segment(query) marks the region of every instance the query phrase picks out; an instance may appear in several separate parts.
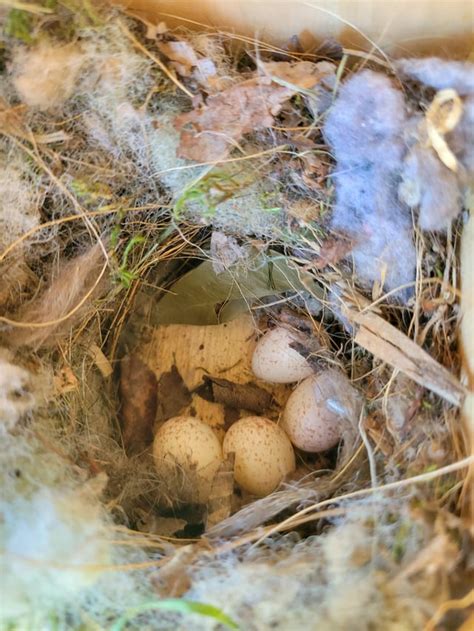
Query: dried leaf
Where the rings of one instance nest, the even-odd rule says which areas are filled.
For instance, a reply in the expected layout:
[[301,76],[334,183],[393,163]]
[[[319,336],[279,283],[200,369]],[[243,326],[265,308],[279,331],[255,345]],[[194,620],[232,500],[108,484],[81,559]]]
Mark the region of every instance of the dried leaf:
[[148,512],[138,508],[137,512],[139,515],[139,520],[137,524],[137,528],[139,531],[164,537],[172,537],[179,531],[183,530],[187,524],[186,520],[173,517],[164,517],[155,515],[153,511]]
[[152,579],[153,586],[157,592],[161,597],[165,596],[178,597],[182,596],[191,586],[191,580],[188,571],[191,567],[193,562],[199,551],[198,545],[192,543],[174,551],[170,559],[157,573]]
[[182,409],[191,404],[192,398],[190,393],[176,366],[172,366],[171,370],[162,374],[158,382],[157,389],[157,413],[156,418],[157,422],[164,421],[178,415]]
[[165,22],[160,22],[157,24],[153,24],[149,22],[144,20],[146,27],[145,37],[148,39],[154,40],[160,35],[164,34],[169,30]]
[[209,325],[229,321],[241,313],[245,313],[254,302],[264,297],[289,292],[301,293],[309,286],[313,294],[321,293],[311,276],[302,272],[291,266],[287,259],[278,255],[271,256],[259,255],[253,259],[245,269],[235,268],[217,275],[213,269],[212,261],[206,261],[182,277],[171,287],[171,291],[162,298],[159,304],[157,324],[182,324]]
[[292,218],[299,222],[308,223],[316,221],[320,218],[321,208],[319,204],[314,203],[314,201],[304,198],[306,199],[299,199],[291,202],[286,209],[287,214]]
[[243,409],[260,414],[264,414],[272,404],[272,395],[268,392],[252,383],[242,384],[235,383],[229,380],[206,376],[203,380],[203,384],[196,390],[197,394],[206,400],[224,405],[224,406],[236,409]]
[[300,504],[304,502],[316,502],[323,498],[330,486],[326,476],[312,482],[311,487],[306,483],[276,491],[245,506],[239,511],[208,528],[206,535],[210,538],[228,538],[248,532],[253,529],[257,528],[291,506]]
[[319,83],[322,78],[334,74],[334,65],[327,62],[320,62],[316,64],[308,61],[300,61],[295,63],[287,62],[276,62],[260,63],[259,68],[263,70],[266,75],[281,85],[288,84],[284,87],[296,88],[298,90],[309,90]]
[[90,345],[88,350],[89,354],[104,378],[108,378],[112,375],[113,371],[112,365],[101,349],[97,346],[98,345],[94,343]]
[[234,408],[230,408],[226,407],[224,411],[224,430],[227,431],[240,417],[240,411]]
[[419,408],[421,404],[422,394],[423,390],[415,386],[414,382],[402,373],[397,375],[392,378],[387,386],[383,401],[382,407],[385,418],[386,427],[396,442],[399,444],[405,439],[410,428],[411,422]]
[[190,76],[192,72],[192,69],[198,65],[198,57],[196,53],[189,42],[183,41],[171,41],[167,42],[158,42],[157,45],[160,51],[161,52],[172,61],[175,68],[182,76]]
[[121,404],[121,415],[122,437],[125,449],[129,456],[143,451],[153,440],[153,429],[157,406],[157,381],[154,373],[137,355],[130,355],[121,360],[120,388]]
[[216,274],[222,273],[240,259],[244,258],[246,253],[246,249],[238,244],[235,238],[226,235],[222,232],[214,230],[211,236],[210,251],[213,265],[213,269]]
[[211,162],[223,159],[245,134],[271,126],[284,103],[298,91],[313,88],[328,72],[327,64],[323,62],[324,69],[319,64],[303,61],[295,63],[283,62],[275,62],[260,65],[265,74],[259,74],[246,81],[242,82],[208,98],[206,105],[179,116],[175,120],[175,126],[182,133],[178,150],[179,157],[200,162]]
[[26,137],[25,127],[26,125],[25,116],[27,108],[25,105],[18,105],[12,108],[7,101],[0,97],[0,130],[5,133],[21,137]]
[[[261,80],[253,79],[232,87],[217,95],[209,97],[206,106],[178,116],[175,120],[175,126],[180,132],[180,144],[178,150],[178,157],[199,162],[211,162],[224,159],[244,134],[260,129],[271,126],[283,103],[291,97],[294,92],[284,87],[263,84]],[[192,131],[186,131],[190,126]]]
[[322,41],[322,42],[314,52],[319,57],[328,59],[329,58],[337,61],[341,60],[344,54],[344,49],[341,43],[334,38],[330,37],[327,39]]
[[212,83],[216,80],[217,69],[215,63],[210,59],[206,57],[200,57],[193,48],[189,42],[183,41],[171,41],[167,42],[161,42],[157,44],[160,50],[171,62],[171,64],[178,74],[184,77],[188,77],[193,79],[207,88],[210,88]]
[[55,389],[58,394],[63,394],[77,390],[79,385],[79,381],[70,367],[66,365],[55,373],[53,380],[53,382]]
[[230,516],[232,507],[234,480],[234,454],[230,454],[228,458],[221,465],[215,475],[212,486],[208,502],[208,514],[206,528],[211,528]]
[[352,244],[349,240],[340,238],[333,238],[325,241],[321,247],[318,257],[313,264],[316,270],[322,269],[329,265],[335,265],[338,263],[348,255],[352,248]]
[[305,184],[310,188],[316,191],[324,191],[327,176],[329,172],[329,165],[313,152],[303,152],[301,155],[301,159],[303,163],[303,167],[302,178]]
[[291,483],[267,496],[256,500],[246,505],[229,517],[215,525],[206,532],[207,539],[216,538],[228,538],[248,532],[275,518],[281,511],[287,511],[292,506],[318,502],[327,497],[333,497],[339,487],[350,480],[357,470],[359,476],[363,470],[362,463],[362,456],[354,457],[355,451],[350,452],[345,444],[342,449],[347,453],[339,455],[337,468],[332,475],[323,475],[316,479],[308,480],[306,473],[299,482]]

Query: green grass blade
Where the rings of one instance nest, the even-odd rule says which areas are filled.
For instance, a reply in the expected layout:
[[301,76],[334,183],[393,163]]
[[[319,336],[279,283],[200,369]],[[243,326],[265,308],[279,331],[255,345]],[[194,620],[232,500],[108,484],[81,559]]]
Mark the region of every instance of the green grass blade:
[[220,609],[214,606],[194,601],[178,599],[166,599],[159,601],[151,601],[129,610],[112,625],[110,631],[122,631],[127,623],[137,616],[148,611],[155,610],[160,610],[171,611],[186,614],[195,613],[203,616],[210,617],[232,629],[237,630],[239,626]]

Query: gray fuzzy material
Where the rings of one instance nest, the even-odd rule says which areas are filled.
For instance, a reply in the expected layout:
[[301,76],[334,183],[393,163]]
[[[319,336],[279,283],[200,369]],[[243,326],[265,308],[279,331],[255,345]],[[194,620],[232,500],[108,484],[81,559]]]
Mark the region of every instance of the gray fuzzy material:
[[[342,87],[336,100],[326,119],[323,132],[335,155],[337,167],[332,176],[336,189],[336,199],[332,219],[332,228],[349,236],[354,242],[352,255],[357,276],[369,285],[375,282],[383,283],[386,290],[394,290],[399,286],[411,283],[415,277],[416,252],[413,242],[411,213],[406,205],[398,200],[397,190],[405,147],[403,139],[403,131],[406,121],[405,107],[402,93],[394,88],[389,78],[381,74],[366,70],[352,76]],[[406,300],[411,292],[409,288],[397,292],[397,297]]]
[[402,199],[411,206],[419,206],[419,217],[418,222],[422,230],[445,230],[451,220],[457,216],[461,207],[462,198],[457,175],[451,171],[440,161],[431,148],[420,145],[416,145],[411,151],[404,162],[403,181],[399,189],[399,194]]
[[462,207],[465,189],[474,184],[474,97],[467,97],[463,103],[463,112],[460,122],[452,132],[446,136],[446,141],[458,160],[458,169],[455,173],[444,165],[434,151],[423,139],[423,118],[416,115],[409,120],[405,134],[410,150],[405,158],[401,175],[402,181],[399,187],[399,198],[413,208],[419,207],[419,216],[418,223],[422,230],[446,230],[449,224],[459,213]]
[[422,59],[410,58],[401,59],[395,62],[395,66],[398,71],[405,76],[418,81],[437,90],[452,88],[462,96],[474,94],[474,64],[466,61],[457,61],[447,60],[435,57],[420,58]]

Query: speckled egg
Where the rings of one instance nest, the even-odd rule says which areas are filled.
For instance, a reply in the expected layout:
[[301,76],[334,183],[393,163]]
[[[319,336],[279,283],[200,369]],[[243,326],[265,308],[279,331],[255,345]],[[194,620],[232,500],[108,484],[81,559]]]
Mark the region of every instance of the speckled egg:
[[268,382],[277,383],[290,383],[298,381],[307,377],[313,373],[312,368],[305,358],[290,346],[294,342],[298,341],[298,335],[282,327],[277,327],[267,332],[258,342],[254,351],[252,359],[252,369],[254,374],[259,378]]
[[197,477],[200,482],[198,492],[200,502],[206,500],[205,496],[208,492],[213,479],[222,461],[222,447],[212,428],[198,418],[183,416],[179,416],[166,421],[160,428],[156,434],[153,445],[153,456],[156,469],[160,477],[165,480],[177,467],[184,475],[189,474],[195,481]]
[[298,385],[288,399],[283,415],[281,426],[287,434],[294,446],[308,452],[320,452],[329,449],[337,444],[341,438],[346,424],[351,422],[354,427],[357,423],[361,407],[360,397],[345,374],[339,370],[331,368],[308,378]]
[[234,473],[236,482],[245,490],[255,495],[262,497],[274,491],[285,477],[295,469],[295,457],[292,445],[284,431],[277,424],[266,418],[253,416],[241,419],[232,425],[225,435],[223,446],[224,456],[235,452],[235,462]]

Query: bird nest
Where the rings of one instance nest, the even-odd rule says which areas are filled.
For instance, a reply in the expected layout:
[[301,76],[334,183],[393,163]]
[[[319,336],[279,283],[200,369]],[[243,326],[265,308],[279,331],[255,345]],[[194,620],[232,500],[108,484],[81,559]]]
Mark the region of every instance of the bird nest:
[[[1,47],[0,152],[5,165],[0,176],[0,328],[1,533],[4,600],[0,625],[6,629],[249,629],[464,629],[473,598],[466,592],[472,565],[469,550],[469,444],[472,425],[470,326],[473,227],[467,215],[472,208],[474,91],[471,64],[438,58],[393,60],[378,48],[369,53],[346,50],[333,40],[304,51],[296,38],[284,49],[227,33],[171,29],[98,5],[67,0],[29,5],[7,1]],[[285,408],[299,378],[262,378],[251,362],[260,339],[276,329],[291,337],[291,345],[271,356],[280,369],[296,358],[309,376],[337,371],[346,385],[323,399],[332,416],[346,420],[334,444],[317,449],[294,448],[294,465],[267,490],[241,482],[239,452],[226,456],[204,486],[200,470],[176,465],[163,471],[153,459],[153,441],[165,422],[177,416],[200,418],[219,440],[244,417],[266,417],[272,428],[284,424]]]

